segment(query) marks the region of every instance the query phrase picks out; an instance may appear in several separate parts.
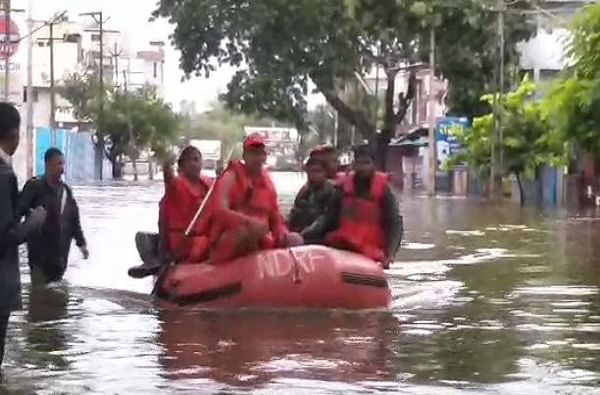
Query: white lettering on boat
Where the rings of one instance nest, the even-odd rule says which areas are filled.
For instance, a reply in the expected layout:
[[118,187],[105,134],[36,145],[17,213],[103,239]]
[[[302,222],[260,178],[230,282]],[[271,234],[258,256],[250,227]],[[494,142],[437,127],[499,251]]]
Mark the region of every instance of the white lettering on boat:
[[[257,262],[259,267],[258,274],[260,279],[271,278],[275,278],[293,276],[295,269],[294,257],[292,257],[290,251],[286,249],[280,249],[282,250],[272,251],[259,257]],[[297,263],[299,272],[301,276],[308,274],[314,273],[319,265],[327,265],[330,257],[321,250],[317,249],[303,249],[299,250],[292,250]]]

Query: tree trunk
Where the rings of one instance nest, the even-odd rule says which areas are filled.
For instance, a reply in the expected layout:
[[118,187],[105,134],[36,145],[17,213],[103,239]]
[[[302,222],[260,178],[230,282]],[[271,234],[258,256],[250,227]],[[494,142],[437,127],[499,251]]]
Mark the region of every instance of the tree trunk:
[[154,173],[153,158],[150,156],[148,156],[148,164],[149,180],[154,180]]
[[386,170],[386,164],[387,149],[392,137],[394,136],[397,126],[404,120],[405,116],[415,94],[416,74],[411,70],[409,77],[407,92],[400,94],[398,98],[399,102],[397,111],[394,111],[395,81],[398,71],[394,69],[386,69],[387,85],[385,100],[385,112],[384,127],[381,133],[377,133],[376,120],[372,120],[368,114],[358,109],[354,109],[344,102],[336,92],[331,90],[321,89],[317,83],[317,87],[324,96],[329,104],[340,114],[338,115],[357,128],[357,130],[364,138],[368,139],[372,146],[375,150],[378,161],[377,165],[382,170]]
[[523,206],[525,205],[525,195],[521,179],[520,174],[519,172],[515,173],[516,178],[519,190],[520,200],[520,205]]
[[114,150],[107,150],[106,149],[105,154],[112,166],[112,177],[114,180],[118,180],[122,179],[122,175],[123,169],[122,162],[120,159],[120,155],[116,154]]
[[105,149],[103,140],[99,138],[95,145],[96,149],[95,150],[95,176],[98,181],[103,181],[103,165],[104,153]]
[[378,167],[383,171],[387,170],[387,152],[389,144],[394,136],[398,126],[404,119],[415,94],[415,89],[416,77],[415,73],[411,71],[409,75],[409,79],[406,93],[399,94],[398,99],[398,108],[396,112],[394,109],[395,87],[395,81],[398,74],[397,70],[386,70],[386,75],[387,85],[385,95],[385,105],[384,126],[375,143],[378,161]]
[[118,180],[122,179],[122,165],[120,161],[116,158],[112,159],[110,159],[112,166],[112,175],[113,179]]
[[138,181],[139,180],[139,176],[137,166],[137,160],[134,156],[131,160],[133,172],[134,177],[134,181]]
[[362,135],[366,138],[370,140],[372,139],[376,132],[376,127],[374,123],[372,123],[367,114],[363,113],[362,111],[353,109],[344,102],[337,94],[330,92],[325,92],[324,95],[329,104],[338,112],[341,117],[345,119],[351,124],[357,127]]

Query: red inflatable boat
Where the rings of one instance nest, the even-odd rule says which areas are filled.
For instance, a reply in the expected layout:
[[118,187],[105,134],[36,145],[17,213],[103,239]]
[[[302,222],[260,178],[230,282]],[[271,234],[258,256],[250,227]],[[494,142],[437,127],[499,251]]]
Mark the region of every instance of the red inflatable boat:
[[165,275],[158,289],[158,296],[168,303],[178,305],[197,305],[207,307],[259,307],[363,309],[386,308],[391,304],[391,294],[383,269],[376,263],[362,255],[321,246],[303,246],[290,249],[280,249],[263,251],[238,259],[226,264],[215,266],[203,264],[179,264],[170,269]]

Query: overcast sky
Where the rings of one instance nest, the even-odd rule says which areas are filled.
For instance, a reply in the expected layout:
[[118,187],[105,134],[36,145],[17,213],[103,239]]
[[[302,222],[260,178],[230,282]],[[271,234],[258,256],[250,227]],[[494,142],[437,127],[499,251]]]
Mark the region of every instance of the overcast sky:
[[[98,11],[103,11],[110,19],[107,24],[107,29],[120,30],[126,34],[132,49],[147,49],[149,41],[159,40],[169,42],[168,37],[173,27],[163,20],[152,23],[148,22],[148,18],[155,7],[156,0],[33,0],[33,11],[34,19],[41,20],[48,20],[56,11],[68,10],[70,19],[76,20],[81,12]],[[195,100],[199,111],[208,108],[210,104],[216,100],[219,93],[225,90],[232,73],[231,69],[225,68],[211,75],[209,79],[197,78],[181,83],[183,75],[178,66],[179,53],[169,44],[166,51],[165,70],[165,92],[166,98],[177,110],[182,99]],[[12,7],[18,9],[27,9],[29,0],[12,0]],[[21,55],[26,53],[25,44],[19,51]],[[20,18],[25,19],[24,13]],[[25,27],[24,22],[21,26]]]
[[[224,67],[212,74],[209,79],[203,78],[195,78],[181,82],[183,75],[179,68],[179,53],[170,43],[168,37],[174,27],[163,19],[152,23],[148,20],[158,0],[33,0],[33,14],[35,20],[48,20],[58,12],[67,10],[71,20],[80,20],[79,14],[83,12],[104,11],[105,17],[111,17],[105,28],[122,31],[126,35],[131,50],[151,49],[148,44],[151,41],[165,41],[168,45],[166,49],[165,70],[165,92],[166,100],[172,103],[175,109],[179,109],[180,100],[192,100],[196,102],[198,111],[207,110],[217,99],[219,94],[224,92],[234,70],[229,67]],[[12,9],[28,9],[29,0],[12,0]],[[309,108],[325,101],[321,95],[310,95],[309,100]],[[19,51],[18,56],[23,64],[22,69],[25,69],[26,55],[26,46],[22,45]],[[21,21],[22,35],[26,34],[25,14],[17,14]]]

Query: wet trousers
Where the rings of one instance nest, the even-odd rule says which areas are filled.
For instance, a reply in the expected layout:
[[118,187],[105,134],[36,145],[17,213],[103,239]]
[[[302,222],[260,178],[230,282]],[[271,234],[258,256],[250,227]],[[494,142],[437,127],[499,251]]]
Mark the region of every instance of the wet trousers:
[[191,236],[186,238],[180,233],[171,233],[169,236],[169,246],[170,252],[177,255],[175,258],[179,261],[184,261],[190,263],[199,263],[205,261],[209,255],[209,241],[208,237],[202,236]]
[[239,226],[235,228],[227,230],[222,234],[215,247],[212,251],[210,260],[212,264],[220,264],[225,263],[231,260],[258,250],[274,248],[276,245],[272,237],[269,235],[263,237],[254,233],[245,226]]

